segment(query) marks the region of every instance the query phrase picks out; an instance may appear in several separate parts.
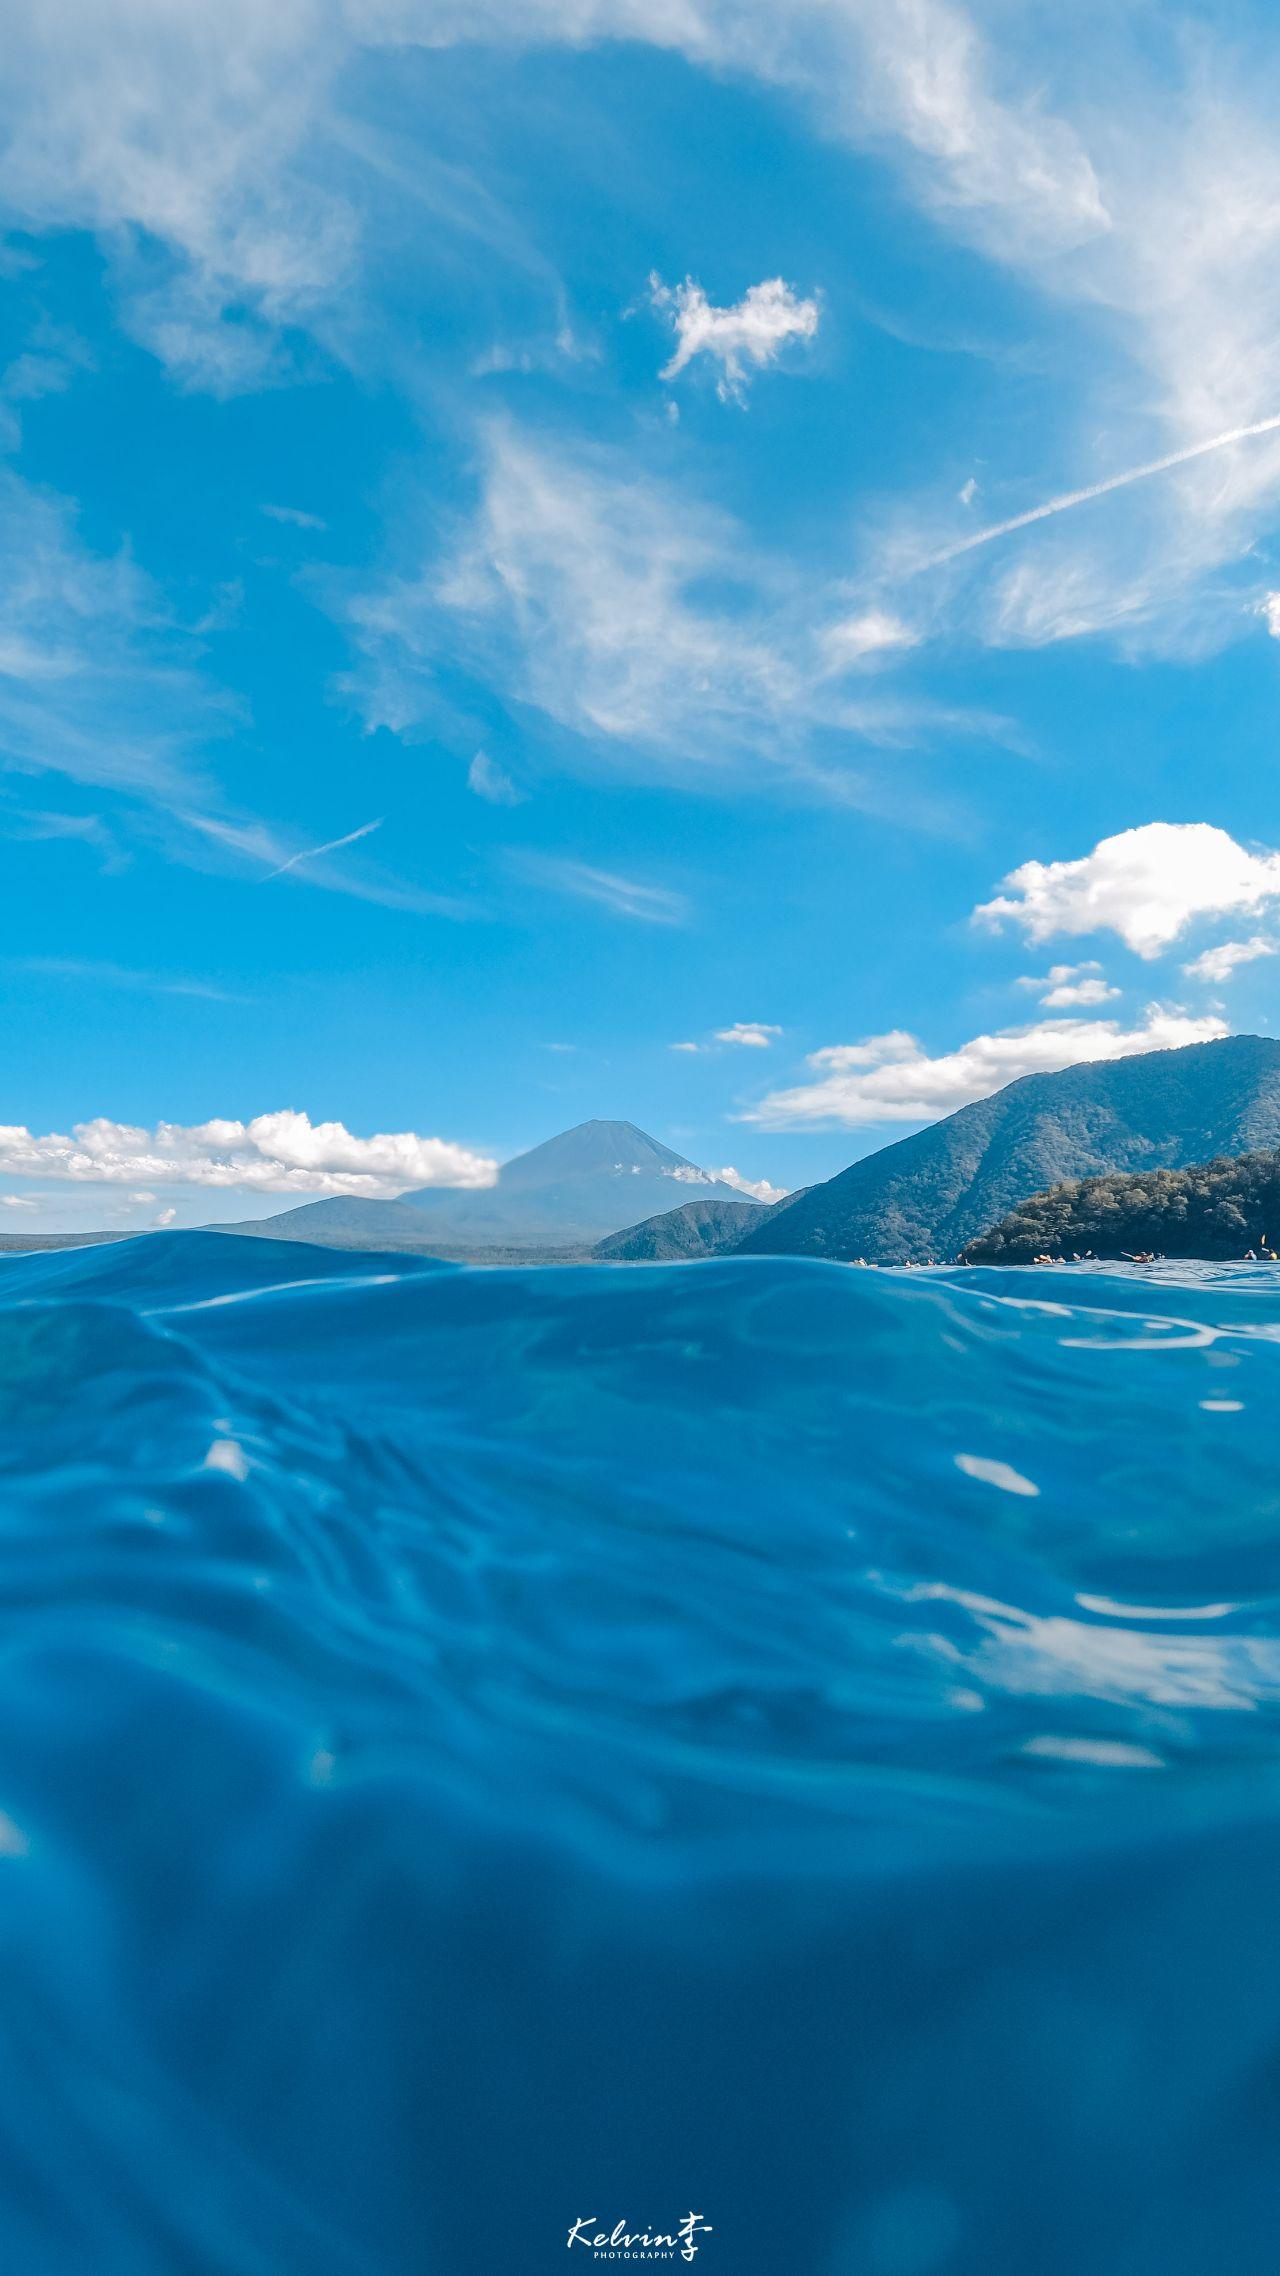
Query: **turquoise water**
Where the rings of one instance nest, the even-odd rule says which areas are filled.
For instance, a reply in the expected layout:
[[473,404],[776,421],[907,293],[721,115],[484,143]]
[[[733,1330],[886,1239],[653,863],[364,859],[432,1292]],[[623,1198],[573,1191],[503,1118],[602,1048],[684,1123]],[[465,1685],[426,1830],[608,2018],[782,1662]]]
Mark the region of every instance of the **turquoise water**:
[[1280,1284],[1273,1269],[885,1274],[788,1261],[492,1274],[199,1234],[0,1263],[0,1954],[0,2236],[21,2276],[490,2276],[613,2265],[565,2242],[575,2219],[661,2232],[699,2211],[699,2276],[1262,2276],[1280,2236]]

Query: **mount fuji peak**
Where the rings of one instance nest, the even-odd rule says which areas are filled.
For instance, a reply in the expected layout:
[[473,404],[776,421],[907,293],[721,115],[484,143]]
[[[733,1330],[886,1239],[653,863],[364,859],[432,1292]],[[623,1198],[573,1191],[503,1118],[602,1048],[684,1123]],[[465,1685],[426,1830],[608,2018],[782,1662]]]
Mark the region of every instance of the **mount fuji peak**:
[[545,1141],[504,1164],[494,1186],[478,1192],[435,1187],[411,1191],[392,1203],[334,1197],[258,1222],[251,1230],[281,1237],[352,1242],[364,1235],[379,1246],[391,1241],[458,1254],[585,1247],[686,1201],[711,1198],[745,1207],[749,1199],[626,1120],[588,1120]]

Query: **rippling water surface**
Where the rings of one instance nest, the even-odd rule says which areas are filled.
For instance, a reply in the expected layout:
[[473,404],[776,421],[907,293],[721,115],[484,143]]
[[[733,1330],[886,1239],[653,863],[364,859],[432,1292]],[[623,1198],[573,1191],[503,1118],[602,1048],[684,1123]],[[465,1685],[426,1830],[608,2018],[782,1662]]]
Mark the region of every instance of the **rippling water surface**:
[[885,1274],[774,1259],[683,1267],[481,1272],[200,1234],[0,1261],[0,2237],[22,2276],[512,2276],[595,2265],[564,2239],[578,2216],[667,2230],[692,2207],[709,2222],[696,2276],[1248,2276],[1275,2269],[1280,2225],[1280,1285],[1274,1268]]

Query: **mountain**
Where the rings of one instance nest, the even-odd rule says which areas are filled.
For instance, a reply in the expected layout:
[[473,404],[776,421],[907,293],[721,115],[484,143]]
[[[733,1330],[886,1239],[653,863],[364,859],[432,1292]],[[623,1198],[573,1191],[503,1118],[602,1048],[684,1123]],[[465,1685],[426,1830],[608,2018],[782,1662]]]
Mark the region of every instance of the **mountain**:
[[612,1262],[667,1261],[702,1258],[739,1247],[744,1234],[770,1214],[770,1206],[712,1196],[687,1203],[618,1232],[596,1244],[591,1253],[594,1260]]
[[1161,1170],[1072,1181],[1031,1197],[991,1230],[970,1243],[964,1253],[967,1263],[1030,1264],[1039,1256],[1117,1258],[1144,1254],[1221,1261],[1272,1251],[1280,1234],[1280,1155],[1267,1150],[1184,1170]]
[[403,1200],[377,1201],[345,1196],[337,1196],[297,1206],[274,1217],[212,1226],[209,1230],[273,1239],[312,1241],[324,1245],[378,1248],[423,1249],[429,1245],[419,1212]]
[[740,1245],[743,1255],[789,1253],[884,1263],[948,1259],[1030,1197],[1061,1183],[1118,1171],[1177,1168],[1280,1145],[1280,1040],[1245,1035],[1028,1077],[862,1160],[756,1225]]
[[340,1196],[304,1205],[237,1231],[251,1230],[267,1237],[424,1248],[457,1255],[586,1250],[601,1239],[669,1208],[681,1196],[743,1208],[749,1205],[732,1189],[627,1122],[596,1120],[566,1131],[504,1164],[494,1187],[479,1191],[426,1187],[387,1203]]

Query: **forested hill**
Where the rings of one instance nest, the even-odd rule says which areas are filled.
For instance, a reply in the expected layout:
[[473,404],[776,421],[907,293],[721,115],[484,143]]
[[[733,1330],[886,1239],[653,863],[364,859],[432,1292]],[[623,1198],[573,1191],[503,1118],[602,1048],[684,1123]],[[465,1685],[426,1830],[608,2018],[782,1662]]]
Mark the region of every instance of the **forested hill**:
[[1020,1205],[964,1250],[966,1262],[1006,1265],[1030,1263],[1040,1256],[1117,1258],[1149,1254],[1174,1258],[1226,1261],[1280,1244],[1280,1153],[1270,1150],[1215,1160],[1198,1167],[1098,1177],[1060,1184]]
[[771,1212],[745,1236],[742,1253],[793,1253],[885,1263],[948,1259],[1027,1200],[1066,1180],[1194,1165],[1280,1144],[1280,1040],[1242,1035],[1202,1044],[1025,1077],[989,1097],[860,1161],[823,1185],[811,1187],[784,1212]]
[[646,1262],[691,1260],[723,1253],[736,1247],[745,1233],[770,1213],[765,1205],[715,1197],[693,1201],[645,1220],[596,1243],[591,1253],[595,1260],[605,1262]]

